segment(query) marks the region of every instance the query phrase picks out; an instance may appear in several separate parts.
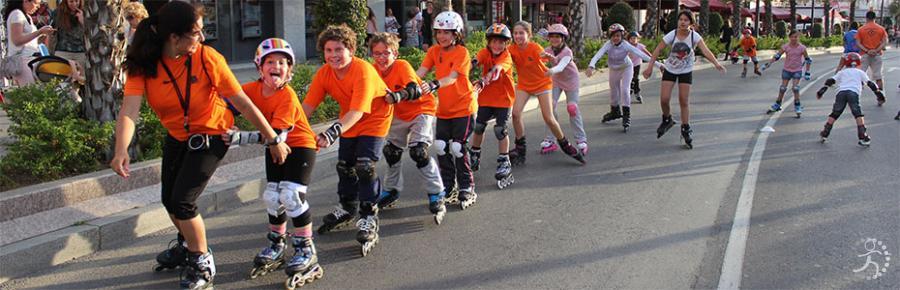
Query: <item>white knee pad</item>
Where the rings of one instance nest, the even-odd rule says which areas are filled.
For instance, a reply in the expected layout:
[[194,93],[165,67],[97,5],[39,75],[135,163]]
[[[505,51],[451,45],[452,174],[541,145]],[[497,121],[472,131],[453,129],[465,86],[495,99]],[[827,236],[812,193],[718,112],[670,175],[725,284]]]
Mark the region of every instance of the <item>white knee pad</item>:
[[458,142],[454,141],[451,143],[450,150],[452,155],[456,158],[462,158],[463,156],[463,145]]
[[273,216],[277,216],[284,211],[279,199],[278,183],[274,182],[268,182],[265,189],[263,193],[263,198],[266,204],[267,210],[268,213]]
[[292,218],[298,217],[309,209],[309,205],[307,202],[300,198],[300,194],[305,194],[307,190],[307,186],[289,181],[283,181],[279,183],[280,195],[280,200],[284,207],[288,216]]
[[445,140],[437,139],[434,144],[435,148],[437,152],[437,155],[442,156],[446,154],[447,144]]

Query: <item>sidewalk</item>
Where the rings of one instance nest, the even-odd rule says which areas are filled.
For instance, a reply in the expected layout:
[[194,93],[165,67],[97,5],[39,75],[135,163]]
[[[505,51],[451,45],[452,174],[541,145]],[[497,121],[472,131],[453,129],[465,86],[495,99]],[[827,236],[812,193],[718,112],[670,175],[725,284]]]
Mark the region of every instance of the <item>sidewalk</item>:
[[[9,265],[14,263],[17,267],[7,267],[0,275],[0,283],[36,270],[49,267],[103,250],[113,249],[128,241],[171,227],[168,219],[158,200],[159,183],[146,187],[88,200],[72,205],[38,213],[0,223],[0,232],[4,233],[0,241],[0,264]],[[258,199],[263,182],[262,156],[221,166],[198,201],[201,213],[205,216],[237,207]],[[585,96],[608,90],[608,69],[602,69],[590,79],[580,74],[581,95]],[[337,145],[318,153],[313,180],[334,175],[333,170],[327,170],[334,167]],[[245,64],[232,66],[234,73],[243,83],[256,77],[255,67]],[[528,111],[537,109],[537,102],[532,101],[524,108]],[[709,63],[699,63],[695,69],[699,70],[711,68]],[[841,52],[832,50],[812,50],[811,54]],[[761,57],[771,56],[771,52],[760,52]],[[320,124],[313,129],[320,131],[325,124]],[[660,75],[656,71],[652,78],[658,79]],[[726,65],[730,70],[738,66]]]

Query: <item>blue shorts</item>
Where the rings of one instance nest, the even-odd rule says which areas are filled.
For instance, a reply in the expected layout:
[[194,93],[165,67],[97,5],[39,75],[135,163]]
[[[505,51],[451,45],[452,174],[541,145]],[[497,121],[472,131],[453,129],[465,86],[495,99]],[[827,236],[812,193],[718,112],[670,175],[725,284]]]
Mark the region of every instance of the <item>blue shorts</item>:
[[797,79],[797,80],[801,79],[803,74],[802,71],[793,72],[785,71],[787,70],[782,70],[781,79],[784,80]]

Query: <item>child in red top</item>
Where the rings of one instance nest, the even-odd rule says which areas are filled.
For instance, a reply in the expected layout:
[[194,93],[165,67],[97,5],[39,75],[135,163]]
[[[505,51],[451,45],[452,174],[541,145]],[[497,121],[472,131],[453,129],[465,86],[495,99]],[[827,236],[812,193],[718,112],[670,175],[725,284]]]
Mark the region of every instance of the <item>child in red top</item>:
[[492,130],[499,141],[499,153],[497,169],[495,175],[498,187],[502,189],[514,182],[511,172],[511,165],[509,155],[508,121],[515,94],[512,72],[512,60],[507,49],[508,44],[512,37],[509,28],[503,24],[494,24],[486,30],[486,37],[488,41],[488,46],[480,51],[476,57],[476,63],[482,67],[482,78],[476,81],[476,89],[480,89],[478,101],[479,105],[474,132],[471,156],[473,170],[478,171],[480,162],[481,148],[480,148],[488,121],[495,118],[496,122]]
[[[544,50],[540,45],[530,41],[532,34],[532,28],[530,23],[523,21],[514,24],[513,33],[515,44],[508,48],[512,58],[518,74],[518,83],[512,116],[516,137],[516,148],[510,154],[513,165],[524,164],[526,153],[525,129],[522,114],[530,96],[537,96],[544,121],[556,138],[565,153],[584,164],[585,160],[581,152],[568,142],[553,113],[553,106],[551,98],[551,93],[553,85],[548,69],[543,62],[542,54]],[[548,150],[542,150],[542,153],[549,153],[554,145],[554,140],[544,140],[541,145]]]
[[385,179],[385,184],[378,201],[380,208],[390,207],[398,198],[403,186],[401,160],[404,149],[409,145],[409,156],[415,163],[425,182],[426,192],[430,202],[429,208],[435,216],[435,223],[440,223],[446,210],[441,195],[444,189],[437,163],[428,155],[428,149],[433,142],[436,107],[436,101],[433,94],[422,94],[420,87],[422,82],[411,65],[404,60],[397,60],[399,48],[399,37],[388,33],[380,32],[373,34],[369,40],[370,53],[375,61],[375,67],[391,92],[385,96],[385,101],[394,106],[394,116],[383,152],[389,166]]
[[[435,39],[437,43],[429,49],[417,73],[418,77],[422,78],[433,68],[437,79],[423,84],[421,88],[424,93],[438,92],[438,104],[435,143],[438,154],[438,162],[440,167],[445,190],[445,196],[452,202],[456,194],[463,209],[473,204],[477,196],[474,190],[473,174],[468,159],[467,141],[472,132],[476,107],[474,90],[468,78],[471,67],[471,58],[462,41],[463,21],[460,15],[451,11],[444,11],[435,17],[433,25]],[[454,191],[454,187],[458,188],[458,193]]]
[[380,192],[380,182],[375,171],[375,164],[380,159],[382,147],[390,125],[393,107],[386,103],[382,97],[388,89],[373,66],[364,60],[352,56],[352,52],[356,50],[356,34],[346,25],[328,27],[319,34],[317,48],[323,52],[325,63],[314,76],[303,104],[303,110],[309,116],[327,95],[337,101],[340,107],[339,120],[317,136],[318,147],[328,147],[339,139],[338,163],[336,167],[339,179],[338,190],[341,205],[323,219],[323,224],[318,230],[320,234],[345,225],[352,221],[358,202],[359,212],[357,239],[362,245],[361,254],[365,257],[378,240],[377,198]]

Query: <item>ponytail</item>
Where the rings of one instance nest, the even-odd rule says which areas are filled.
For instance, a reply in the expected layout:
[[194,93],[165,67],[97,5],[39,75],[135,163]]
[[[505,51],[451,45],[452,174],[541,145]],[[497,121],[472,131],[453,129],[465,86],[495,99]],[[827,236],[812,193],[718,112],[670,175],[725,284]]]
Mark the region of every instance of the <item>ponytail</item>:
[[129,75],[139,75],[151,78],[156,77],[157,73],[157,63],[162,56],[162,52],[165,40],[160,37],[156,30],[158,19],[158,15],[153,15],[141,21],[138,25],[132,42],[127,51],[126,58],[124,66]]

